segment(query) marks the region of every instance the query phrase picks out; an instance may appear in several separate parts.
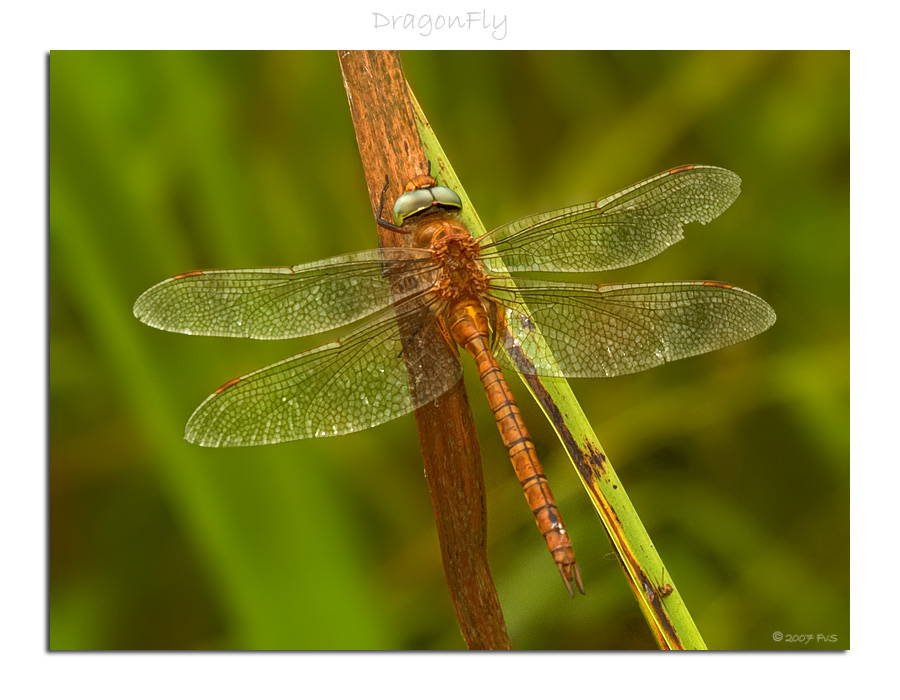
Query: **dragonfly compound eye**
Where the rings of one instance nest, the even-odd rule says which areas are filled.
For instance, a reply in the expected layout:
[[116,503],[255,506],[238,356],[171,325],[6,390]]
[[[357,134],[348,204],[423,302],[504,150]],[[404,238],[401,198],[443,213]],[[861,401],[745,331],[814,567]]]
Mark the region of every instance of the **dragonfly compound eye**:
[[409,217],[422,212],[435,205],[459,210],[463,207],[458,195],[450,189],[445,187],[434,187],[427,189],[419,189],[404,193],[396,201],[393,210],[395,222],[400,225]]
[[458,195],[452,190],[446,187],[439,186],[429,189],[432,195],[435,203],[445,207],[460,210],[462,207],[462,203]]

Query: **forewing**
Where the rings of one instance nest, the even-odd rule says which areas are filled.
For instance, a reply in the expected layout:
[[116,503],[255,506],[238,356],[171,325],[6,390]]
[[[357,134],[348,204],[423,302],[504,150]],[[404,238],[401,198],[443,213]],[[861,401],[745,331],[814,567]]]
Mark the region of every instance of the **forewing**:
[[683,238],[683,224],[697,221],[705,224],[720,215],[740,194],[740,178],[730,171],[712,166],[693,165],[675,168],[647,179],[601,200],[532,216],[515,221],[491,232],[488,243],[483,244],[482,259],[491,270],[500,271],[498,255],[508,271],[539,271],[584,272],[609,270],[634,264],[649,259]]
[[775,313],[765,301],[747,291],[717,282],[678,282],[592,286],[517,279],[515,293],[498,280],[492,282],[491,294],[505,310],[504,319],[510,334],[501,333],[501,343],[512,358],[528,357],[526,364],[499,356],[500,363],[517,371],[545,376],[588,377],[613,377],[637,372],[671,361],[707,352],[745,340],[765,330],[775,322]]
[[402,290],[401,297],[427,289],[435,280],[436,270],[429,251],[403,248],[387,248],[359,252],[312,263],[279,268],[198,271],[183,274],[159,283],[140,296],[134,306],[134,315],[146,324],[165,330],[196,335],[278,339],[304,336],[345,325],[384,308],[393,302],[394,290]]
[[[268,444],[306,438],[344,434],[368,428],[405,414],[441,395],[460,378],[461,370],[457,357],[434,331],[434,317],[418,297],[380,313],[367,323],[341,340],[318,347],[230,381],[205,400],[194,413],[187,424],[185,436],[188,441],[207,446],[236,446]],[[398,321],[413,335],[403,343],[399,332]]]

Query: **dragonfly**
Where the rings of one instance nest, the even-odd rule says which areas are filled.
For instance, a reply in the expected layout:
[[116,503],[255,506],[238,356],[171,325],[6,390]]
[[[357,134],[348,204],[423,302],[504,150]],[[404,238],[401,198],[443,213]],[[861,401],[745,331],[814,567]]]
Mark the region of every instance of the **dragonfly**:
[[683,238],[684,224],[711,222],[739,196],[741,178],[724,168],[687,164],[658,174],[601,199],[516,220],[475,239],[461,221],[461,197],[428,175],[415,175],[393,205],[393,223],[379,216],[379,224],[411,236],[411,247],[383,247],[290,267],[193,271],[174,276],[145,291],[134,304],[134,316],[152,327],[184,334],[269,339],[301,337],[357,323],[346,336],[225,382],[196,409],[185,427],[187,441],[210,447],[259,445],[357,432],[403,415],[438,398],[461,379],[460,351],[472,356],[503,441],[534,518],[570,595],[584,588],[572,544],[529,433],[502,370],[548,377],[617,377],[747,340],[775,322],[775,311],[760,297],[730,284],[708,281],[619,284],[588,284],[515,277],[509,273],[607,271],[645,261]]

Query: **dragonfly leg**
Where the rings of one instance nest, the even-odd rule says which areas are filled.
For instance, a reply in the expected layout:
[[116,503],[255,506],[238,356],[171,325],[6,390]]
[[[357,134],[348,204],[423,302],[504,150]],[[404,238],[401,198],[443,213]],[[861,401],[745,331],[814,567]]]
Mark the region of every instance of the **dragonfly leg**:
[[403,228],[383,218],[383,214],[386,192],[389,186],[389,179],[387,173],[385,176],[385,184],[380,196],[379,211],[376,221],[379,225],[390,230],[405,234],[410,233]]

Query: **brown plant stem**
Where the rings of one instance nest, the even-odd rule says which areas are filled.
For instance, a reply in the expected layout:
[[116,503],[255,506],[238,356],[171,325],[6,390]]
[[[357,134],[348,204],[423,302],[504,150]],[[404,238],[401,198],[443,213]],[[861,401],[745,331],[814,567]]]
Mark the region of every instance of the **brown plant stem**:
[[[449,392],[415,411],[422,454],[433,505],[445,574],[463,636],[469,649],[507,649],[511,646],[487,558],[485,497],[479,446],[473,419],[461,379]],[[389,185],[384,209],[388,218],[395,200],[411,177],[428,173],[428,163],[414,120],[412,107],[397,52],[341,51],[339,57],[374,215],[379,215],[381,193],[387,176]],[[380,246],[402,247],[408,244],[402,234],[378,226]]]

